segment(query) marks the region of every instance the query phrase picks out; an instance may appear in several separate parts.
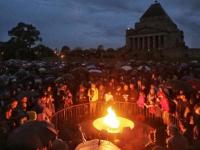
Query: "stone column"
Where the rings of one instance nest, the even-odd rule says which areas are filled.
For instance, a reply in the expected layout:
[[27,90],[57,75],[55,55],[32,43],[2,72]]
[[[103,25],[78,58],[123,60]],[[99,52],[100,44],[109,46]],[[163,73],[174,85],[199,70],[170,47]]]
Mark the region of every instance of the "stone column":
[[135,49],[134,37],[132,37],[132,49]]
[[161,47],[161,36],[159,34],[158,39],[158,49],[162,48]]
[[137,44],[135,45],[137,45],[137,49],[139,49],[139,38],[137,36],[136,40]]
[[143,47],[143,37],[141,37],[140,40],[140,48],[142,51]]
[[148,37],[146,37],[144,38],[145,42],[144,40],[145,46],[145,50],[149,49],[148,48]]
[[159,36],[155,36],[156,40],[156,49],[159,49]]
[[147,40],[147,49],[150,49],[150,37],[148,35]]
[[153,36],[150,36],[150,48],[152,51],[153,47]]
[[143,47],[143,37],[141,37],[140,40],[140,48],[142,51]]
[[153,38],[153,49],[157,48],[156,47],[156,40],[155,36],[151,37]]
[[166,36],[163,36],[163,48],[166,48],[167,47],[166,42]]
[[137,49],[136,44],[136,38],[134,37],[133,41],[134,39],[134,48]]
[[130,49],[133,49],[133,46],[132,37],[129,38],[130,44]]
[[128,38],[129,48],[132,49],[131,37]]
[[137,51],[138,47],[138,38],[136,37],[134,38],[135,44],[135,48]]
[[143,49],[145,49],[146,48],[145,43],[145,37],[143,37]]
[[164,48],[164,36],[162,34],[160,37],[160,42],[161,48]]
[[138,37],[138,43],[137,41],[138,47],[139,50],[140,48],[140,37]]

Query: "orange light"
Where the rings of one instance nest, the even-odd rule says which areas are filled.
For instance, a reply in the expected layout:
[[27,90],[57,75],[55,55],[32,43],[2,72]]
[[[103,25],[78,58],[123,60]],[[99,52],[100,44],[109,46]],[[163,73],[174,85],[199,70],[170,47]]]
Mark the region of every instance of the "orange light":
[[62,58],[63,58],[66,56],[64,55],[59,56]]

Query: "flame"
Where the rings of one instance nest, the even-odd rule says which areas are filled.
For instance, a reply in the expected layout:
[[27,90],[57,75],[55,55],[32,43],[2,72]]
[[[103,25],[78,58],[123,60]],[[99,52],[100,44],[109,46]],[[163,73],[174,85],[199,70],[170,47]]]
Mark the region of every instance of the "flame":
[[120,124],[118,119],[115,113],[112,109],[111,107],[108,107],[107,111],[108,113],[104,118],[103,120],[104,122],[108,127],[116,129],[119,128]]
[[116,115],[114,111],[111,107],[108,107],[107,110],[108,114],[106,116],[98,118],[93,121],[93,124],[94,128],[95,128],[100,131],[105,130],[109,133],[122,133],[124,128],[127,127],[131,128],[132,129],[134,128],[134,124],[133,121],[130,120],[126,118],[121,117]]

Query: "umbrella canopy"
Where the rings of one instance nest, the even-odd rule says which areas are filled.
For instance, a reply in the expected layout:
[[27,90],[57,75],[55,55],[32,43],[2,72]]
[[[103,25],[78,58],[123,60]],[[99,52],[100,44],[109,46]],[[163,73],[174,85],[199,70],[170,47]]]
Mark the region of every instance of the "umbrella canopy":
[[73,74],[75,74],[79,72],[87,72],[87,69],[82,67],[77,67],[71,70],[72,75]]
[[80,67],[76,67],[78,68],[74,68],[71,72],[71,73],[76,79],[81,81],[86,80],[87,80],[89,75],[88,71],[84,68]]
[[150,71],[151,69],[151,68],[145,65],[146,66],[140,66],[136,69],[139,70],[143,70]]
[[9,150],[37,150],[38,148],[42,148],[43,146],[42,142],[41,141],[38,137],[37,135],[33,135],[29,132],[26,132],[21,135],[19,134],[17,138],[18,139],[10,138],[10,136],[7,142],[7,146]]
[[5,74],[4,74],[0,76],[0,85],[3,85],[4,86],[8,84],[9,82],[9,76],[8,76]]
[[78,145],[75,150],[120,150],[120,148],[119,148],[111,142],[104,140],[95,139],[93,140],[87,141]]
[[187,79],[186,82],[190,85],[191,85],[193,89],[200,90],[200,79],[198,79],[192,78],[194,79],[190,78],[192,79]]
[[55,79],[55,82],[58,82],[63,80],[63,78],[61,77],[59,77]]
[[26,96],[26,97],[31,98],[31,97],[35,97],[39,96],[39,93],[35,91],[21,91],[17,96],[18,99],[20,99]]
[[73,81],[75,80],[75,78],[72,74],[68,73],[65,74],[61,77],[66,80]]
[[68,144],[63,141],[64,140],[59,139],[56,139],[52,144],[52,149],[50,150],[69,150],[69,146],[67,145]]
[[41,73],[42,72],[46,72],[46,68],[40,68],[37,70]]
[[44,82],[49,83],[47,82],[52,82],[56,79],[55,78],[54,76],[48,76],[50,77],[46,77],[44,80]]
[[91,73],[95,73],[100,74],[103,72],[101,70],[95,69],[91,69],[87,72]]
[[91,65],[87,65],[86,68],[86,69],[90,70],[88,69],[96,69],[96,66],[93,64],[89,64]]
[[27,72],[23,69],[19,69],[18,72],[15,73],[15,76],[18,77],[23,77],[27,75]]
[[31,150],[35,150],[35,149],[43,147],[48,146],[49,141],[53,141],[56,137],[57,136],[57,132],[54,128],[53,125],[47,122],[43,121],[30,121],[12,131],[8,137],[7,141],[7,145],[10,150],[19,150],[17,149],[24,150],[26,149]]
[[131,66],[125,65],[126,66],[122,66],[121,69],[125,71],[129,71],[133,69]]
[[194,90],[191,85],[184,81],[178,80],[172,80],[168,82],[165,84],[165,87],[170,88],[174,91],[177,91],[182,90],[186,92],[186,93],[190,93],[190,92],[194,91]]

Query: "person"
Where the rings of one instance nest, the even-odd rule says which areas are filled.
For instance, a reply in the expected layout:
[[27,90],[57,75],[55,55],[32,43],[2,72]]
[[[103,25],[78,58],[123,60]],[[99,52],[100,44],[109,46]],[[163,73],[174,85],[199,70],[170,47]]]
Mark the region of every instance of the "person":
[[27,122],[32,121],[38,120],[37,119],[37,113],[34,111],[29,111],[27,112],[28,118]]
[[188,141],[189,145],[192,145],[193,143],[193,129],[191,125],[188,125],[190,124],[186,121],[188,120],[180,119],[179,122],[179,128],[181,133]]
[[130,93],[129,92],[129,88],[128,84],[124,84],[123,88],[122,97],[124,102],[128,102]]
[[107,86],[107,90],[111,91],[112,95],[116,94],[115,93],[115,80],[114,79],[110,79],[110,81],[109,81]]
[[77,125],[79,131],[81,135],[82,142],[86,142],[87,141],[86,138],[86,134],[84,133],[80,124]]
[[117,101],[122,101],[123,99],[122,95],[123,93],[121,86],[122,85],[118,85],[116,88],[116,90],[114,99]]
[[71,92],[68,90],[67,90],[65,95],[64,98],[64,108],[67,107],[71,106],[72,104],[73,106],[72,96]]
[[10,107],[8,107],[5,112],[5,118],[6,120],[10,120],[12,116],[12,111],[14,110]]
[[53,94],[53,90],[51,86],[48,86],[47,89],[46,93],[47,91],[47,95],[52,95]]
[[189,148],[192,150],[199,150],[200,148],[200,125],[198,124],[199,125],[195,125],[195,127],[193,129],[193,136],[194,144]]
[[105,85],[101,84],[99,86],[99,99],[98,97],[99,101],[104,101],[106,99],[104,99],[106,91],[104,86]]
[[150,88],[149,92],[147,96],[147,99],[146,106],[148,109],[150,113],[155,114],[156,113],[156,109],[155,105],[156,99],[157,98],[156,93],[154,88]]
[[157,102],[159,102],[162,112],[163,123],[164,122],[166,124],[170,123],[171,119],[170,121],[169,108],[169,100],[165,94],[166,93],[162,93],[162,92],[158,94]]
[[190,105],[187,99],[185,94],[180,94],[180,96],[177,96],[177,101],[175,101],[177,108],[178,115],[180,118],[184,118],[184,114],[187,107],[188,106]]
[[82,83],[79,87],[79,89],[76,95],[78,105],[79,104],[86,103],[88,101],[86,88]]
[[142,89],[142,82],[139,78],[137,81],[137,91],[139,91],[139,93]]
[[150,132],[148,137],[149,139],[148,143],[146,144],[144,150],[153,150],[151,149],[155,146],[154,139],[154,133],[152,132]]
[[166,149],[165,144],[166,135],[164,131],[163,132],[163,128],[160,128],[156,129],[152,132],[149,133],[149,141],[145,146],[144,150],[151,150],[155,149],[153,150],[158,149],[164,150]]
[[27,108],[29,108],[29,100],[27,96],[24,96],[20,101],[19,105],[23,105],[23,103],[26,103],[27,104]]
[[187,150],[188,148],[188,142],[186,138],[184,136],[180,134],[178,128],[174,125],[169,125],[167,128],[167,133],[169,137],[166,141],[167,147],[170,150],[179,150],[177,149],[183,150]]
[[142,91],[140,91],[139,96],[137,101],[137,105],[141,108],[144,108],[146,99],[145,93]]
[[95,84],[93,83],[91,83],[91,87],[88,91],[88,95],[90,104],[90,115],[94,115],[92,114],[96,113],[96,107],[97,103],[96,103],[98,99],[98,90]]
[[47,95],[46,102],[46,106],[52,113],[53,115],[55,112],[55,108],[54,101],[55,101],[53,97],[53,95]]
[[109,92],[105,93],[105,98],[104,98],[107,105],[112,105],[114,101],[114,98],[111,92],[112,91],[107,91]]
[[137,101],[138,97],[138,93],[136,89],[134,84],[132,83],[130,83],[129,86],[129,94],[130,92],[129,100],[130,102],[134,102],[135,103]]

